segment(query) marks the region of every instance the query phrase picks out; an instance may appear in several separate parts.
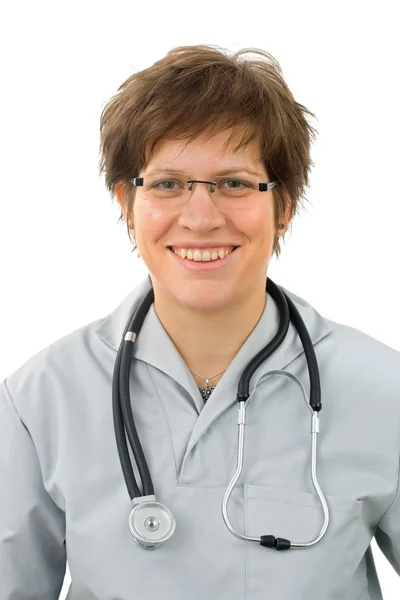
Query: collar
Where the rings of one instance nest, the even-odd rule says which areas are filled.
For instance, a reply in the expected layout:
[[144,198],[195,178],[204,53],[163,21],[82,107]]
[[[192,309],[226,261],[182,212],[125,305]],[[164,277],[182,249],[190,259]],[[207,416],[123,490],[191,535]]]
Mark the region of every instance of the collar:
[[[136,337],[133,358],[153,366],[171,377],[188,392],[189,397],[196,407],[199,415],[192,432],[188,450],[192,447],[208,427],[219,415],[236,401],[238,381],[244,368],[253,357],[272,340],[278,328],[279,322],[279,314],[277,305],[267,290],[267,299],[265,308],[257,324],[246,340],[225,372],[205,405],[196,383],[178,351],[155,312],[153,302],[146,316],[140,334]],[[121,344],[122,336],[127,320],[151,286],[151,278],[147,275],[110,315],[106,317],[95,331],[102,341],[107,344],[116,352]],[[250,381],[250,394],[261,376],[268,371],[276,369],[283,369],[304,352],[300,339],[291,322],[286,337],[281,345],[255,372]],[[325,319],[308,303],[282,286],[279,287],[291,298],[299,312],[308,330],[313,346],[332,332],[331,324]],[[215,373],[203,374],[210,377]]]

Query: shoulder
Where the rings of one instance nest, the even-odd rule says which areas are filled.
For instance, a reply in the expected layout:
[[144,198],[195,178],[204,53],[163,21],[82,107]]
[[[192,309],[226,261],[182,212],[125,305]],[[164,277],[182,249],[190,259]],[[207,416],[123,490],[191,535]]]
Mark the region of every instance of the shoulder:
[[368,363],[372,365],[374,360],[376,365],[380,364],[399,369],[400,365],[400,351],[399,351],[368,334],[354,327],[347,325],[325,318],[332,330],[329,340],[333,349],[344,354],[347,360],[351,360],[352,364],[356,364],[360,365]]
[[25,410],[32,413],[39,407],[44,413],[48,410],[56,410],[58,405],[64,402],[72,403],[87,388],[96,384],[100,390],[105,383],[109,383],[126,320],[135,304],[150,288],[150,280],[147,275],[112,311],[100,318],[89,322],[56,340],[36,353],[23,363],[0,384],[9,392],[22,415]]
[[62,386],[71,386],[74,379],[78,381],[83,374],[91,365],[95,364],[100,350],[104,345],[96,333],[96,329],[110,316],[108,315],[82,326],[54,341],[34,354],[4,379],[1,385],[5,387],[12,398],[21,416],[40,408],[51,409],[56,400],[57,393]]
[[331,333],[317,344],[315,348],[318,362],[325,377],[325,383],[341,390],[343,394],[347,391],[352,394],[355,402],[357,397],[365,403],[378,401],[382,409],[390,409],[400,416],[400,352],[371,336],[351,326],[325,319],[332,329]]
[[341,370],[352,369],[360,370],[368,368],[369,372],[364,372],[364,376],[381,374],[391,373],[393,378],[397,372],[400,379],[400,351],[391,347],[370,335],[354,327],[326,318],[310,303],[287,289],[283,288],[291,297],[304,320],[308,329],[312,331],[316,355],[328,360],[334,365],[339,366]]

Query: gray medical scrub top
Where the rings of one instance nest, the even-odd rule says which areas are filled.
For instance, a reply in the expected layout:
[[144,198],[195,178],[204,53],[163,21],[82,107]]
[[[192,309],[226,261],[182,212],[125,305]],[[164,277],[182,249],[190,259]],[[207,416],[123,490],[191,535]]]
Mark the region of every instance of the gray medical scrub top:
[[[275,335],[279,321],[277,306],[269,293],[263,314],[205,404],[194,379],[151,306],[134,346],[130,379],[132,412],[155,487],[156,499],[168,506],[176,518],[176,531],[170,540],[155,550],[143,550],[134,540],[127,525],[131,504],[118,457],[112,413],[112,379],[114,364],[128,316],[151,285],[147,276],[110,315],[81,327],[38,352],[0,384],[0,600],[51,600],[59,598],[68,559],[71,579],[67,600],[261,600],[382,600],[370,544],[372,537],[400,576],[400,500],[399,485],[400,417],[400,353],[356,329],[324,318],[306,301],[283,288],[298,308],[311,336],[320,369],[322,400],[317,450],[317,476],[330,510],[330,523],[324,538],[313,547],[278,551],[235,538],[224,524],[221,512],[223,494],[236,469],[237,433],[237,384],[244,367]],[[309,398],[309,377],[303,348],[292,323],[284,342],[254,374],[250,381],[243,471],[227,507],[232,523],[241,533],[255,537],[268,533],[297,542],[309,542],[318,535],[325,517],[311,479],[311,414],[295,381],[282,375],[267,375],[272,369],[285,369],[300,378]],[[133,469],[141,486],[135,463]]]

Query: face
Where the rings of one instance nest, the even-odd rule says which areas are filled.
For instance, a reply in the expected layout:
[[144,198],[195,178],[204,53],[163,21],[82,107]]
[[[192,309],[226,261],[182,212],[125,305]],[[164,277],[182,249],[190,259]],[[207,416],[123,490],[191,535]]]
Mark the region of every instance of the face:
[[[197,184],[186,203],[178,206],[171,203],[149,203],[136,193],[134,207],[134,233],[140,255],[147,267],[153,284],[156,306],[178,305],[183,308],[204,312],[228,308],[249,299],[252,294],[260,296],[261,290],[265,291],[266,273],[274,243],[274,209],[272,191],[263,192],[257,191],[246,206],[235,207],[234,202],[227,208],[222,209],[213,200],[207,185]],[[199,137],[183,150],[185,142],[177,140],[162,140],[140,175],[165,165],[184,173],[192,173],[193,179],[212,180],[214,174],[233,165],[237,165],[259,172],[259,182],[269,181],[264,165],[260,160],[257,141],[235,153],[236,138],[226,152],[221,149],[230,134],[225,131],[209,140]],[[196,271],[183,267],[180,261],[167,246],[191,241],[196,248],[196,242],[222,242],[227,246],[231,245],[240,246],[224,266],[208,272]],[[116,193],[119,203],[124,202],[118,187]]]

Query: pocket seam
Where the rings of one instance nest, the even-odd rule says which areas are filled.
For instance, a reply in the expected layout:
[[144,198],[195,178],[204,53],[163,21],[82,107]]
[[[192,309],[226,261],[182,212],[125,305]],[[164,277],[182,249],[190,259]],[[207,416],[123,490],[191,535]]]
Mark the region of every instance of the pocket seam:
[[[245,500],[257,500],[257,497],[251,497],[248,493],[251,489],[265,491],[265,501],[270,502],[295,506],[302,506],[312,508],[316,508],[323,509],[318,495],[316,491],[312,492],[305,492],[302,490],[298,490],[286,488],[282,488],[244,483]],[[358,499],[324,493],[329,509],[340,512],[350,513],[359,516],[363,505],[363,501]],[[303,501],[299,497],[299,501],[287,499],[285,495],[291,493],[298,496],[304,496]],[[343,503],[348,504],[348,506],[344,508]]]

